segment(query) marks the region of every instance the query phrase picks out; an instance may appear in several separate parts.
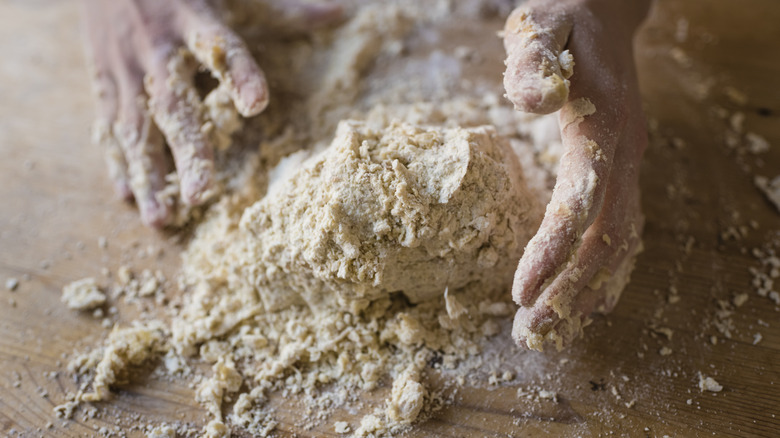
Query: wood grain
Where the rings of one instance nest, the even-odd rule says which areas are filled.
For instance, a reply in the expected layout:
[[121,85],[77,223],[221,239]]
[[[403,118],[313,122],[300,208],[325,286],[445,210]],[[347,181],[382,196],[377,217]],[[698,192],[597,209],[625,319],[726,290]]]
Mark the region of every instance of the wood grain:
[[[504,368],[485,372],[511,370],[517,376],[511,385],[488,388],[443,389],[454,400],[409,432],[409,436],[437,437],[618,435],[639,436],[778,436],[780,429],[780,316],[778,306],[754,293],[748,268],[758,266],[750,250],[761,246],[780,229],[780,216],[752,185],[753,174],[780,175],[780,88],[775,85],[780,73],[780,5],[772,0],[678,2],[662,1],[640,39],[640,75],[649,117],[659,125],[641,171],[646,218],[645,247],[632,280],[614,314],[595,320],[584,340],[565,352],[541,354],[516,351],[504,338],[488,348],[503,354]],[[122,386],[111,402],[98,404],[95,419],[78,413],[71,422],[55,418],[51,409],[78,385],[61,370],[72,352],[95,344],[107,334],[97,319],[66,310],[59,301],[60,288],[69,281],[115,269],[129,259],[137,268],[156,267],[171,277],[177,269],[179,248],[171,237],[142,228],[132,207],[115,200],[103,169],[101,152],[89,144],[88,129],[93,110],[81,50],[75,1],[0,2],[0,98],[0,281],[12,277],[22,280],[15,292],[0,289],[0,435],[76,437],[95,435],[100,427],[142,437],[132,425],[179,421],[199,426],[208,419],[186,382],[140,373],[131,385]],[[769,153],[741,156],[723,145],[725,123],[710,114],[714,105],[737,111],[722,90],[727,84],[747,93],[745,128],[761,134],[773,144]],[[330,421],[305,431],[295,400],[274,400],[280,421],[279,436],[334,436],[332,421],[354,421],[357,413],[335,412]],[[748,302],[734,313],[734,336],[726,340],[713,325],[718,300],[728,300],[737,292],[748,292]],[[517,397],[517,388],[544,388],[559,394],[558,402]],[[715,377],[725,388],[721,393],[701,393],[697,385],[699,372]],[[721,236],[731,226],[747,225],[751,219],[760,225],[738,241]],[[704,102],[694,97],[691,85],[710,78],[717,80]],[[681,17],[689,20],[689,40],[675,44],[673,34]],[[669,51],[676,45],[691,57],[688,66],[675,62]],[[652,323],[674,330],[671,341],[651,331]],[[130,321],[137,309],[119,306],[119,321]],[[431,387],[447,388],[447,378],[430,373]],[[670,285],[679,289],[680,303],[667,304]],[[150,245],[163,251],[160,257],[138,257]],[[386,388],[366,395],[366,405],[383,398]],[[673,350],[667,357],[657,353],[663,345]],[[764,340],[753,346],[753,334],[761,332]],[[98,247],[98,236],[106,236],[108,247]],[[691,237],[694,242],[688,253],[684,245]]]

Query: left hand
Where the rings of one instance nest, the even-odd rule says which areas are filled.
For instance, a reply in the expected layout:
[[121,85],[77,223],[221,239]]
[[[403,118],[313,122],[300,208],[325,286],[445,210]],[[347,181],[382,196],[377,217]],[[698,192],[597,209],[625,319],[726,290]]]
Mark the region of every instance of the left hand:
[[[238,112],[245,117],[257,115],[265,109],[269,99],[268,87],[264,76],[242,39],[222,22],[206,0],[84,0],[84,9],[88,54],[92,64],[93,80],[98,100],[98,114],[95,125],[95,140],[106,149],[107,163],[116,191],[123,199],[135,199],[144,223],[154,227],[163,227],[171,221],[173,207],[163,197],[168,169],[164,142],[168,143],[178,175],[181,201],[190,205],[201,204],[211,196],[214,182],[213,141],[202,102],[192,82],[193,71],[178,52],[185,46],[202,65],[209,69],[230,97]],[[280,5],[278,21],[293,21],[301,27],[311,28],[334,21],[340,17],[342,8],[333,4],[314,5],[296,0],[285,0]]]

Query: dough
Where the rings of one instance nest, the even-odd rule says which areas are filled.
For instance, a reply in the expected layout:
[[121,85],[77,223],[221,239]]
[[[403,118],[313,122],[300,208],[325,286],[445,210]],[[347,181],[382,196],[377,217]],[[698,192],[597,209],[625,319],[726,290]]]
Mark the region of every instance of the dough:
[[400,291],[413,303],[442,297],[446,288],[478,287],[486,292],[508,287],[523,248],[536,229],[542,211],[535,197],[527,190],[518,159],[506,141],[490,126],[446,129],[393,123],[384,129],[375,129],[358,121],[345,121],[339,125],[334,141],[325,151],[307,160],[299,170],[270,190],[270,194],[245,211],[241,224],[250,239],[248,259],[255,261],[254,282],[267,309],[274,310],[305,302],[313,308],[345,301],[362,303]]
[[106,300],[106,296],[99,288],[94,278],[90,277],[75,281],[63,287],[61,299],[70,309],[79,310],[91,310],[104,304]]
[[423,407],[424,399],[426,392],[425,388],[420,382],[419,371],[412,366],[394,380],[390,399],[388,402],[387,411],[387,417],[396,422],[403,424],[407,424],[416,420]]

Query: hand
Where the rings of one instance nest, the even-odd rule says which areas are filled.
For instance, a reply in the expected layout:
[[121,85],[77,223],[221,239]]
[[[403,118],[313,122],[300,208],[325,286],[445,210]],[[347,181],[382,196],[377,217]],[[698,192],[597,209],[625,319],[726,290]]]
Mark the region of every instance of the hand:
[[531,0],[509,16],[504,31],[504,42],[508,57],[504,83],[508,97],[518,110],[546,114],[560,109],[559,122],[565,152],[561,158],[556,184],[540,228],[527,246],[517,269],[513,286],[513,298],[520,307],[514,320],[513,337],[520,346],[540,350],[545,342],[555,343],[558,349],[578,336],[593,312],[607,313],[614,307],[633,267],[634,256],[641,250],[640,235],[643,227],[638,184],[639,166],[647,141],[644,116],[638,89],[632,46],[633,34],[647,13],[650,1],[596,0]]
[[[238,112],[246,118],[262,112],[268,103],[269,93],[265,77],[242,40],[221,22],[205,0],[85,0],[85,16],[88,52],[93,69],[93,79],[98,100],[98,114],[95,125],[95,140],[106,148],[109,173],[119,195],[126,199],[135,199],[144,223],[156,227],[163,227],[171,220],[173,207],[162,194],[169,165],[163,144],[166,139],[178,174],[181,201],[191,205],[201,204],[212,195],[214,180],[213,141],[204,107],[192,82],[194,71],[181,51],[184,46],[210,71],[230,97]],[[315,6],[296,1],[285,1],[282,6],[293,14],[315,22],[333,21],[341,12],[337,6]]]

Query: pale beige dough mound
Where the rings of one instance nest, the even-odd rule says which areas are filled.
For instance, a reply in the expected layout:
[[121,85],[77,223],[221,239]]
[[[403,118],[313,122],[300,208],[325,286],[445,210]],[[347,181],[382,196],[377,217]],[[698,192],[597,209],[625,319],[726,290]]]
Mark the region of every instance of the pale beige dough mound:
[[507,142],[490,126],[450,129],[394,124],[381,130],[353,120],[340,123],[334,140],[329,148],[305,161],[299,169],[243,214],[241,225],[250,238],[248,259],[254,261],[253,280],[267,309],[272,310],[305,303],[312,307],[349,302],[358,305],[394,292],[402,292],[414,303],[442,296],[445,289],[476,287],[485,294],[507,288],[527,240],[535,233],[542,211],[534,196],[527,190],[517,158]]

